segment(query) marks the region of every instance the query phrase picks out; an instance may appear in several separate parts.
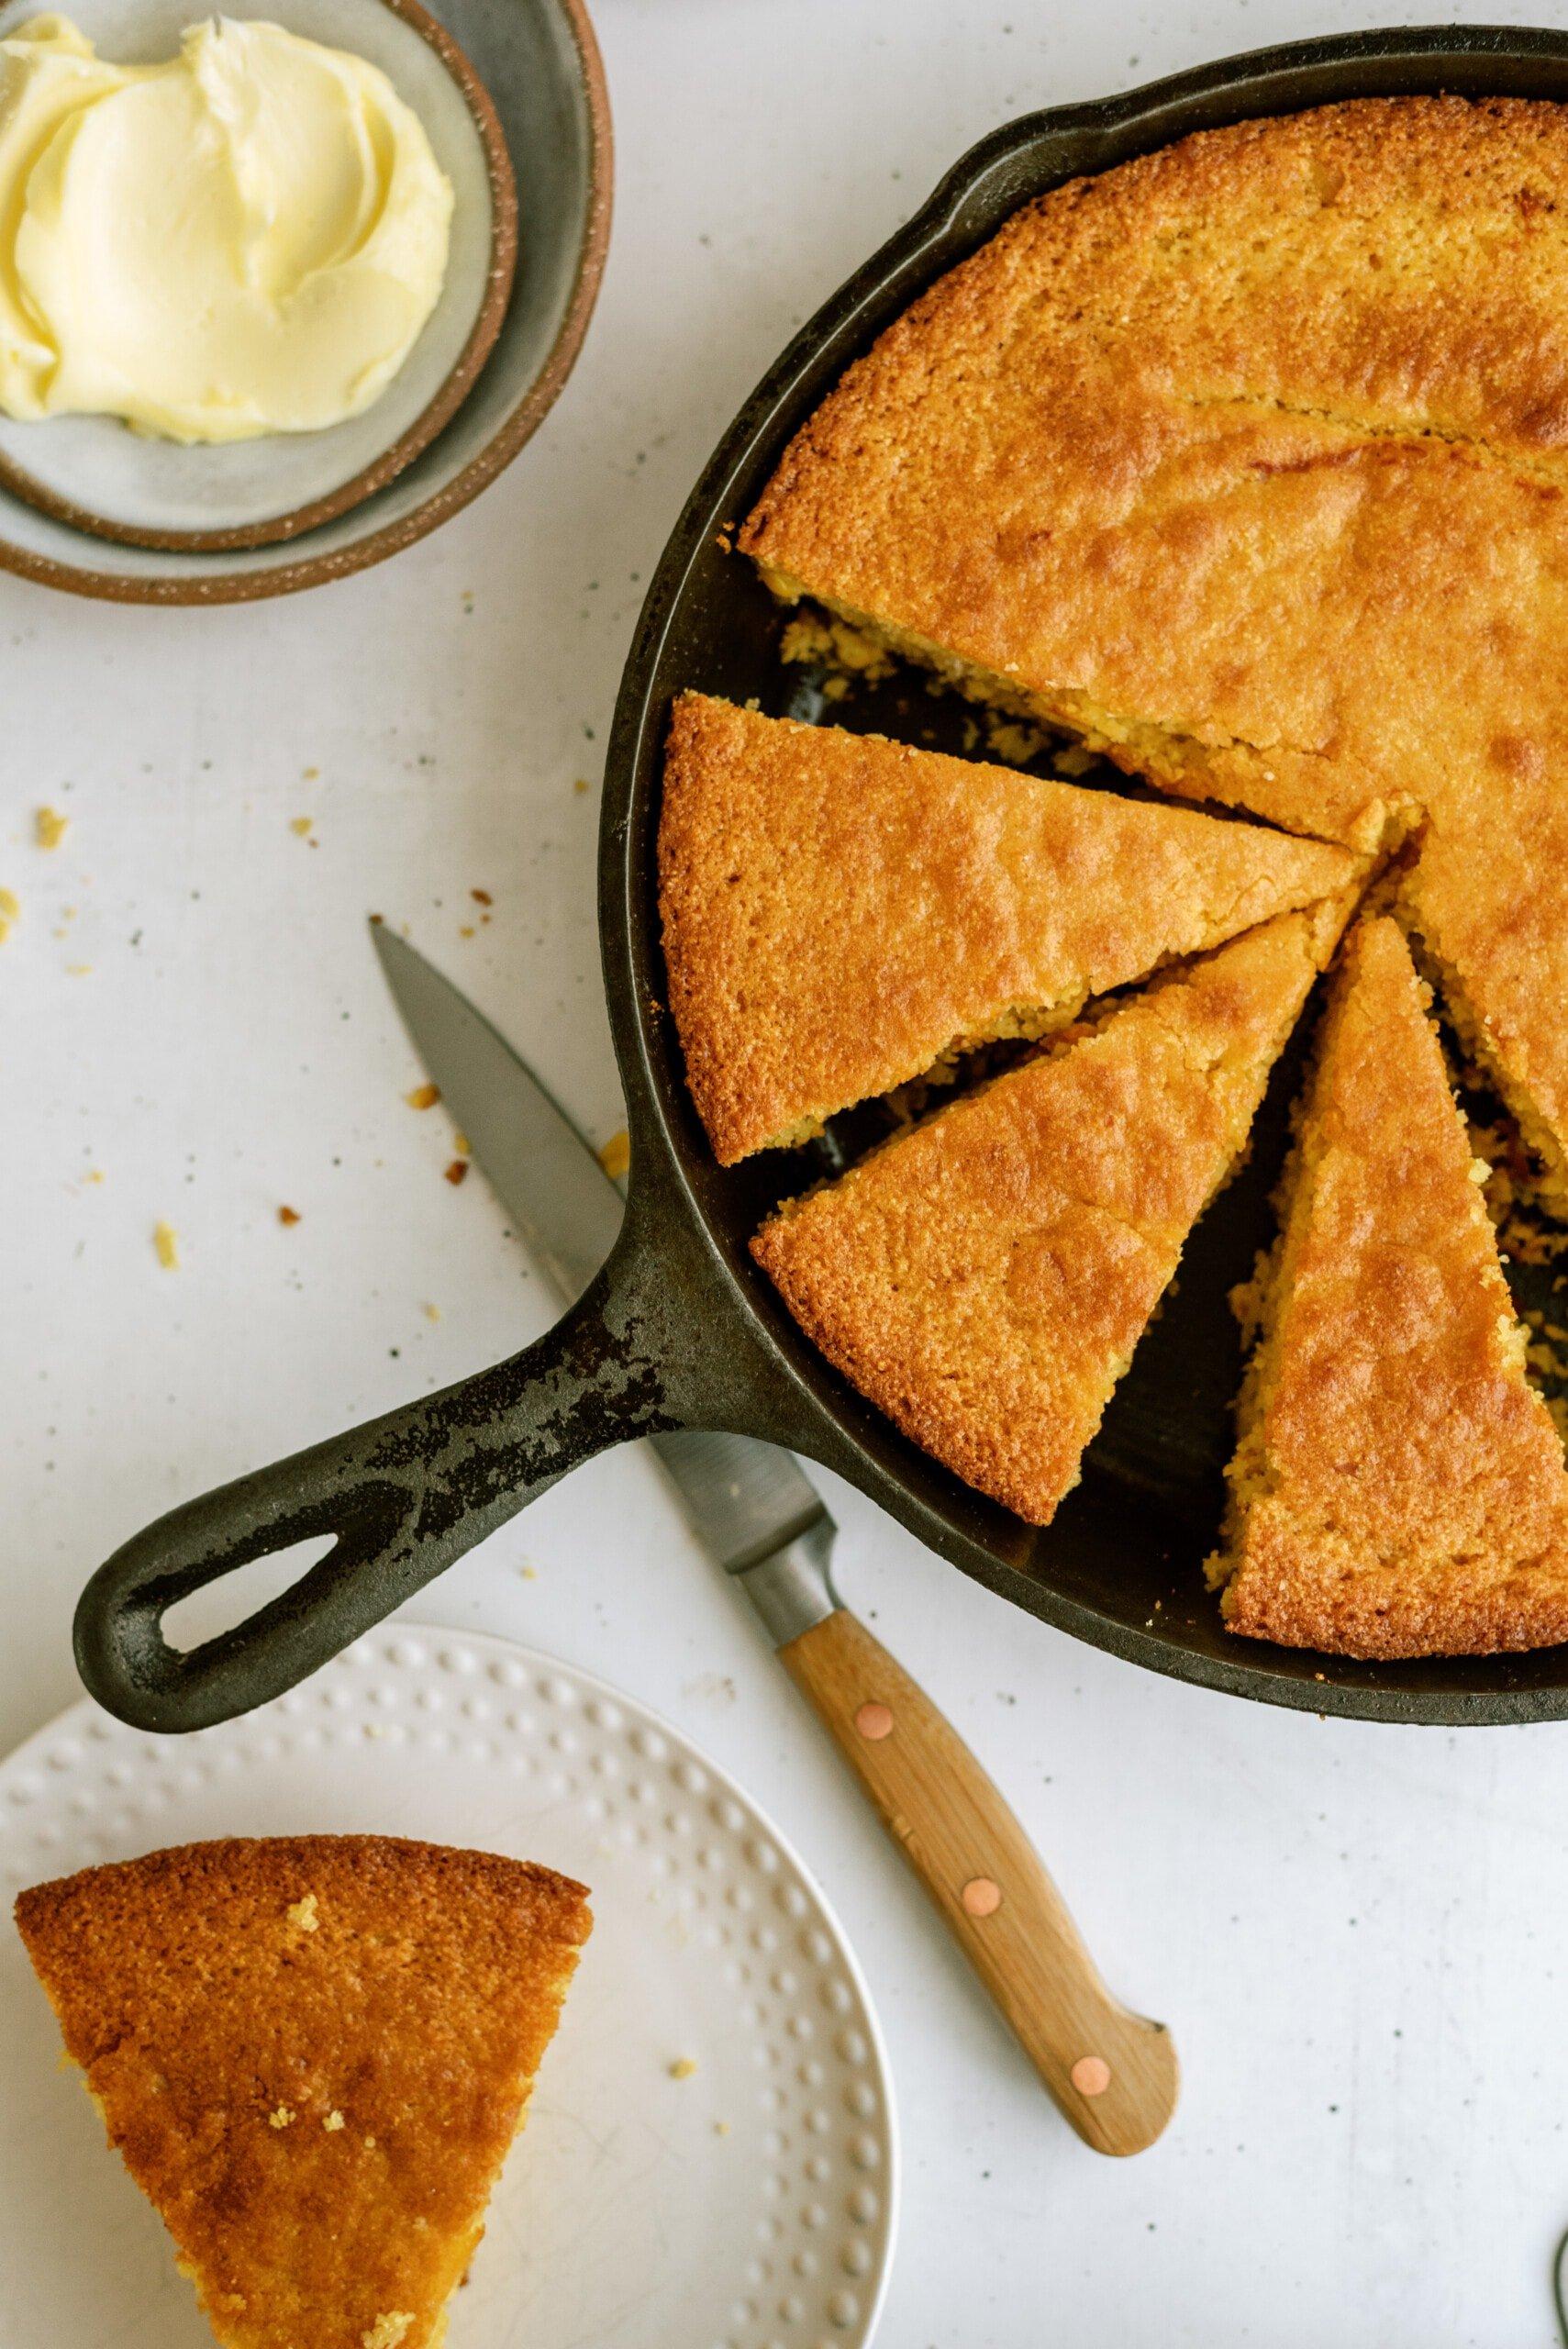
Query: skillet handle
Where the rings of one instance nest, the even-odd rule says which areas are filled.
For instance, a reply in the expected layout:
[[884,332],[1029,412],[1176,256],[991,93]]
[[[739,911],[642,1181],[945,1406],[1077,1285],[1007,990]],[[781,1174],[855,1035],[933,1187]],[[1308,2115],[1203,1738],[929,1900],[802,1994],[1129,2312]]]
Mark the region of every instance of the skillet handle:
[[[180,1506],[126,1543],[96,1573],[80,1598],[73,1628],[77,1663],[87,1689],[107,1709],[139,1729],[163,1732],[196,1730],[247,1711],[295,1686],[402,1604],[569,1470],[609,1446],[679,1424],[666,1399],[664,1373],[678,1330],[638,1278],[647,1261],[626,1231],[613,1256],[570,1313],[539,1341],[506,1361]],[[169,1645],[161,1620],[172,1604],[246,1564],[328,1533],[335,1545],[293,1586],[239,1624],[186,1653]]]

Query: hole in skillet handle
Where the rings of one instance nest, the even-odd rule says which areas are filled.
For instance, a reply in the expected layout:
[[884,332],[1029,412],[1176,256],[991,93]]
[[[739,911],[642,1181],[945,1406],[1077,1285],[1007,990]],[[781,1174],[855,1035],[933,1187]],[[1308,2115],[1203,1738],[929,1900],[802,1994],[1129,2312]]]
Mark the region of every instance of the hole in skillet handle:
[[[714,1318],[698,1284],[673,1276],[668,1234],[656,1233],[647,1215],[629,1215],[613,1255],[575,1306],[551,1330],[513,1358],[182,1505],[134,1537],[97,1571],[80,1598],[73,1631],[78,1668],[90,1693],[109,1711],[143,1731],[183,1733],[235,1717],[275,1698],[330,1660],[574,1466],[621,1442],[688,1425],[723,1426],[726,1369],[714,1346]],[[238,1569],[328,1535],[333,1545],[298,1581],[239,1623],[183,1653],[165,1637],[164,1616],[177,1604]]]

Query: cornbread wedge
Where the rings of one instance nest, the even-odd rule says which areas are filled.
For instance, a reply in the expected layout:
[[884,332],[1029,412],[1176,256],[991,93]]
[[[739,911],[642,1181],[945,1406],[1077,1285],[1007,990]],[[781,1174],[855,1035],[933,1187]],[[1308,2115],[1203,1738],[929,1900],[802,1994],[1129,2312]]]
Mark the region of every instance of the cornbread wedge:
[[482,2232],[484,2205],[519,2120],[591,1921],[583,1887],[549,1871],[484,1854],[370,1835],[208,1842],[177,1848],[32,1887],[17,1903],[17,1926],[75,2059],[131,2174],[159,2211],[225,2349],[429,2349]]
[[1095,1031],[1004,1075],[884,1147],[835,1185],[785,1207],[753,1240],[752,1250],[810,1337],[856,1386],[944,1464],[1031,1522],[1046,1524],[1079,1475],[1081,1456],[1177,1264],[1188,1232],[1242,1153],[1269,1073],[1350,910],[1343,902],[1277,918],[1111,1011]]
[[1090,996],[1137,979],[1164,962],[1213,947],[1263,919],[1345,890],[1360,869],[1346,851],[1246,825],[917,750],[881,738],[783,721],[690,692],[673,708],[660,834],[661,899],[671,1000],[695,1099],[721,1163],[809,1136],[833,1113],[921,1074],[955,1050],[1000,1036],[1035,1036],[1074,1018]]
[[1281,1241],[1260,1283],[1262,1335],[1244,1386],[1225,1550],[1210,1565],[1231,1629],[1286,1644],[1377,1658],[1517,1650],[1568,1640],[1568,1474],[1550,1412],[1525,1377],[1525,1333],[1516,1319],[1468,1141],[1408,950],[1396,922],[1384,916],[1361,922],[1346,946],[1300,1130]]
[[1074,731],[1171,790],[1241,806],[1290,829],[1363,846],[1418,829],[1424,843],[1409,906],[1464,1031],[1545,1160],[1559,1205],[1568,1197],[1568,109],[1554,104],[1415,97],[1369,100],[1217,129],[1043,196],[927,294],[861,361],[793,441],[740,539],[781,596],[807,595],[986,700]]

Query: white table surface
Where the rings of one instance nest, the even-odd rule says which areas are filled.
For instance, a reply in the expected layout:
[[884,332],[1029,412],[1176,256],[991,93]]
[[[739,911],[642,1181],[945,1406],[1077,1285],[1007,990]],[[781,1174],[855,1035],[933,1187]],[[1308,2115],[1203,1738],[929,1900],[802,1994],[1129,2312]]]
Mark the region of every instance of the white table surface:
[[[477,507],[387,567],[308,597],[212,614],[114,610],[0,578],[0,876],[24,907],[0,958],[0,1441],[4,1489],[0,1743],[23,1736],[75,1696],[67,1631],[78,1585],[116,1542],[177,1498],[510,1351],[551,1312],[482,1182],[447,1186],[450,1130],[402,1102],[417,1075],[364,939],[367,911],[403,920],[517,1039],[596,1137],[621,1124],[593,924],[597,773],[618,673],[646,579],[690,483],[732,410],[790,332],[981,132],[1035,105],[1092,96],[1269,39],[1396,19],[1340,0],[597,0],[619,146],[615,243],[587,353],[539,438]],[[883,2349],[1547,2349],[1549,2252],[1568,2218],[1568,1727],[1452,1734],[1324,1722],[1168,1684],[1078,1646],[972,1586],[836,1483],[843,1590],[951,1716],[1018,1807],[1122,1994],[1174,2026],[1187,2080],[1177,2123],[1152,2154],[1118,2165],[1079,2147],[938,1930],[752,1627],[692,1543],[652,1463],[627,1452],[585,1468],[437,1586],[424,1613],[536,1642],[614,1678],[673,1716],[753,1788],[817,1869],[873,1978],[900,2088],[907,2192]],[[1491,19],[1568,21],[1562,5],[1477,3]],[[39,803],[72,818],[54,853],[32,842]],[[160,1269],[150,1235],[161,1218],[179,1231],[182,1268]]]

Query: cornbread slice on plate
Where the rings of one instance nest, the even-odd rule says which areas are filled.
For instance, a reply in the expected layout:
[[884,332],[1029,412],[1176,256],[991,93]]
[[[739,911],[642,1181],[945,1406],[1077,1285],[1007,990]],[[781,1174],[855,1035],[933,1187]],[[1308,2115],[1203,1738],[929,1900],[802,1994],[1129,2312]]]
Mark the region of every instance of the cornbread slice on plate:
[[811,1135],[830,1115],[927,1072],[952,1051],[1001,1036],[1034,1036],[1073,1019],[1089,997],[1350,885],[1359,863],[1343,850],[1265,829],[922,751],[884,739],[777,719],[690,692],[674,704],[660,831],[661,900],[670,993],[694,1097],[721,1163]]
[[1385,915],[1361,922],[1347,944],[1300,1129],[1281,1240],[1258,1289],[1262,1335],[1244,1385],[1226,1547],[1211,1566],[1232,1630],[1291,1645],[1378,1658],[1491,1652],[1554,1643],[1568,1638],[1568,1476],[1551,1414],[1526,1380],[1524,1332],[1514,1313],[1462,1119],[1453,1099],[1423,988],[1398,926]]
[[856,1386],[940,1461],[1029,1521],[1045,1525],[1079,1475],[1081,1456],[1177,1264],[1188,1232],[1242,1153],[1267,1077],[1350,911],[1346,901],[1279,917],[1112,1010],[1095,1030],[999,1078],[879,1150],[839,1182],[784,1207],[751,1244],[805,1330]]
[[1550,104],[1426,97],[1363,101],[1214,130],[1044,195],[925,295],[848,374],[788,449],[740,540],[784,597],[806,594],[985,699],[1075,731],[1171,790],[1241,806],[1290,829],[1362,845],[1418,829],[1424,846],[1411,907],[1466,1034],[1546,1160],[1559,1204],[1568,1199],[1568,108]]
[[22,1892],[16,1908],[19,1932],[117,2148],[165,2224],[225,2349],[429,2349],[482,2232],[484,2205],[520,2118],[591,1920],[583,1887],[547,1870],[489,1854],[371,1835],[208,1842],[93,1869]]

